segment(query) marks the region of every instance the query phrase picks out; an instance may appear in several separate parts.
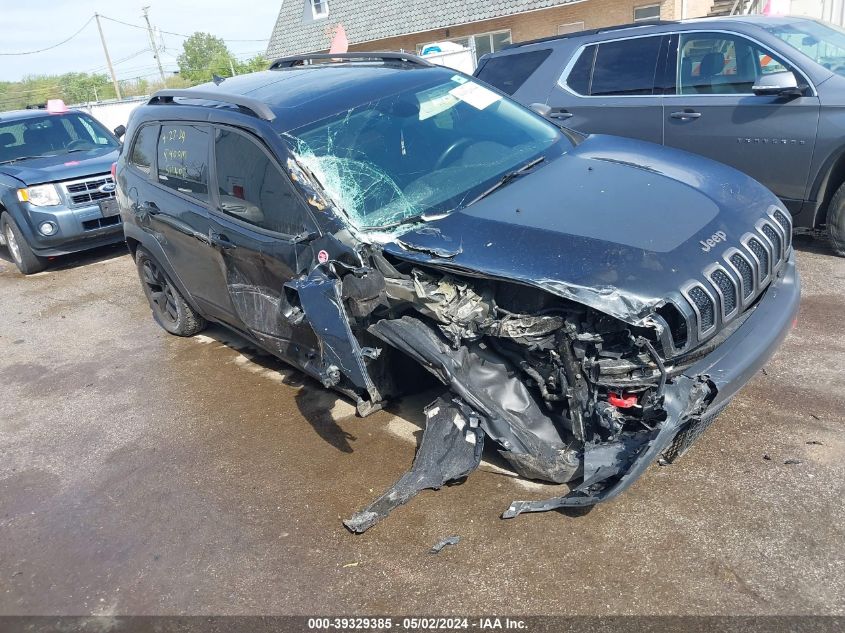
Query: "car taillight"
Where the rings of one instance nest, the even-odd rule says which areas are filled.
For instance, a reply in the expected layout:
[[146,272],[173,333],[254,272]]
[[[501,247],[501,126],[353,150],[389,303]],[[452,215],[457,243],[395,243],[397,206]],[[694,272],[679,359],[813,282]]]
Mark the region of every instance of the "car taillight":
[[116,169],[117,165],[116,162],[112,163],[110,171],[111,173],[112,179],[116,181]]

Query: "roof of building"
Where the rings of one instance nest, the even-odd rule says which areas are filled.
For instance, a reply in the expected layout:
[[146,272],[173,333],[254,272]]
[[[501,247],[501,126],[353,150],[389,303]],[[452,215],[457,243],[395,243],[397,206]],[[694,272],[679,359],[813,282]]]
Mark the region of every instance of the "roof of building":
[[292,54],[329,50],[332,28],[339,24],[343,25],[350,44],[357,44],[485,20],[573,3],[581,0],[408,0],[404,2],[393,0],[328,0],[328,17],[314,20],[311,11],[311,0],[283,0],[280,12],[266,54],[271,58]]

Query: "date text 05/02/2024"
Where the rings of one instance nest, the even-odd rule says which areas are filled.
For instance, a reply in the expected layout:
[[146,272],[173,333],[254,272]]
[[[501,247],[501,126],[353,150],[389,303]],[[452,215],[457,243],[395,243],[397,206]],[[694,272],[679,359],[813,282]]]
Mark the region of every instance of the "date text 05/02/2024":
[[442,631],[475,630],[514,630],[527,631],[527,625],[525,621],[520,619],[496,617],[466,618],[456,617],[447,618],[429,617],[409,617],[400,619],[372,617],[332,617],[328,618],[309,618],[307,625],[309,630],[355,630],[386,631],[395,629],[402,630],[427,630]]

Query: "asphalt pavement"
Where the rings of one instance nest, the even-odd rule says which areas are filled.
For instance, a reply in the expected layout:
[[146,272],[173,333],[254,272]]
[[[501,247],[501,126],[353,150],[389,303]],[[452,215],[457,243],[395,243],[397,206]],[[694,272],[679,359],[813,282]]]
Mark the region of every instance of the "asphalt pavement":
[[[365,419],[356,417],[351,403],[217,327],[189,340],[169,336],[153,322],[132,262],[120,246],[60,260],[46,272],[23,278],[7,259],[0,259],[0,614],[592,614],[845,614],[845,325],[845,262],[809,238],[796,238],[803,291],[799,322],[776,355],[684,457],[668,468],[655,465],[621,498],[579,515],[554,512],[499,519],[513,499],[537,499],[561,494],[561,488],[519,480],[491,453],[465,483],[422,494],[364,535],[352,535],[340,523],[395,481],[411,464],[430,393],[404,400]],[[451,535],[461,540],[432,555],[430,548]]]

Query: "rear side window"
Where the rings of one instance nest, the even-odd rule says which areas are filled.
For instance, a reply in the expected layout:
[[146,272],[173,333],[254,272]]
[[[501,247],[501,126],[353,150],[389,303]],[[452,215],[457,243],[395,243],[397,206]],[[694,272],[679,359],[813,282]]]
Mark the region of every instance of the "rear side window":
[[655,75],[663,35],[603,43],[586,47],[582,52],[566,77],[566,85],[573,91],[581,95],[596,96],[622,96],[651,95],[654,91]]
[[149,174],[152,163],[152,159],[155,153],[158,136],[158,125],[146,125],[141,128],[136,136],[129,158],[129,163],[143,172]]
[[314,228],[308,212],[296,194],[288,178],[262,148],[244,134],[219,128],[215,133],[215,154],[217,181],[220,209],[225,214],[263,229],[288,235],[297,235]]
[[593,65],[597,46],[593,45],[584,49],[575,64],[572,68],[566,82],[570,89],[579,94],[586,95],[590,95],[590,83],[592,75]]
[[207,127],[188,125],[170,125],[166,124],[161,127],[158,141],[157,158],[158,182],[163,185],[184,194],[204,201],[208,200],[208,154],[209,132]]
[[655,74],[662,36],[654,36],[599,44],[593,71],[590,94],[594,96],[635,95],[649,95],[653,94]]
[[549,56],[551,53],[551,49],[540,50],[494,57],[488,60],[478,73],[477,77],[509,95],[513,95]]

